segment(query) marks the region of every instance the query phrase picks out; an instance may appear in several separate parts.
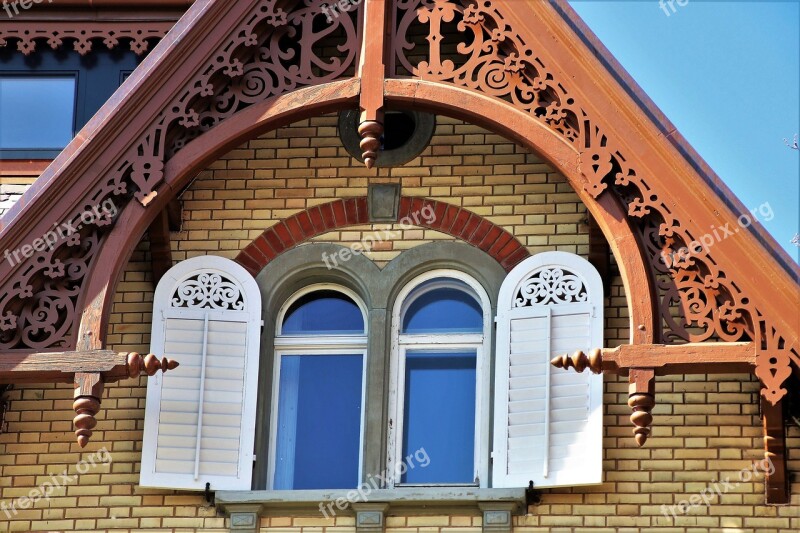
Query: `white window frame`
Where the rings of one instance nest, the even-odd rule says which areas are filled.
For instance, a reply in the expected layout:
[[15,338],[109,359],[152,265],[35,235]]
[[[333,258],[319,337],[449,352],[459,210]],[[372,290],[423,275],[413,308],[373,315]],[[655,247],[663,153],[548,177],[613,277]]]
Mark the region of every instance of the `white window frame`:
[[[271,396],[269,451],[267,489],[273,490],[276,467],[278,418],[281,360],[284,355],[341,355],[345,350],[347,354],[358,354],[362,356],[362,376],[361,413],[359,443],[359,462],[358,481],[362,480],[363,474],[364,448],[365,444],[364,437],[366,414],[366,390],[368,346],[369,334],[366,307],[360,297],[354,292],[342,286],[329,283],[321,283],[307,286],[293,294],[281,307],[277,317],[273,368],[273,378]],[[282,326],[287,312],[296,301],[306,295],[323,290],[339,292],[352,300],[361,311],[364,325],[364,334],[360,335],[341,334],[323,335],[283,335]]]
[[[490,418],[491,326],[491,302],[483,286],[470,276],[458,270],[438,269],[419,275],[406,284],[396,298],[391,319],[391,351],[390,364],[388,445],[387,456],[387,470],[391,475],[387,477],[388,488],[401,487],[467,486],[488,487]],[[474,469],[473,479],[478,479],[479,483],[457,484],[417,484],[401,483],[401,472],[395,466],[403,461],[403,433],[405,382],[405,356],[408,349],[450,352],[462,349],[476,349],[476,395],[475,418]],[[469,286],[479,298],[482,311],[483,334],[401,334],[402,318],[410,303],[407,298],[419,285],[436,278],[442,278],[442,283],[433,284],[417,296],[438,288],[452,286],[447,280],[458,280]]]
[[[155,471],[163,379],[179,374],[175,371],[166,376],[157,373],[148,380],[140,480],[140,486],[195,490],[204,490],[206,481],[216,490],[250,490],[253,469],[259,358],[261,319],[261,294],[255,279],[240,265],[225,257],[208,255],[194,257],[176,264],[160,280],[155,291],[151,338],[151,351],[161,355],[165,344],[167,319],[174,318],[204,321],[234,321],[247,323],[247,338],[242,416],[240,430],[238,477],[206,475],[201,477],[197,472],[200,458],[196,457],[195,475],[159,473]],[[244,311],[223,310],[171,308],[171,299],[177,287],[186,280],[200,272],[217,273],[237,283],[240,289],[244,305]],[[202,421],[202,411],[198,424]]]

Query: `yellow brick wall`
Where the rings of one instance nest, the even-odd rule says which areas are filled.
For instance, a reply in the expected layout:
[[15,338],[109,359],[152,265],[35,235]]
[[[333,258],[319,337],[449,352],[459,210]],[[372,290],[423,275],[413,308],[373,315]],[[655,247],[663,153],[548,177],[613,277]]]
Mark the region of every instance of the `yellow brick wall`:
[[[366,195],[368,181],[401,183],[404,195],[423,196],[466,207],[513,233],[532,252],[557,249],[585,255],[589,249],[585,209],[566,181],[538,157],[496,135],[476,127],[440,117],[432,143],[418,159],[403,167],[369,172],[349,158],[336,135],[336,116],[326,116],[292,125],[255,139],[228,154],[199,175],[183,196],[183,230],[171,236],[175,261],[207,253],[232,258],[265,229],[286,217],[314,205],[340,198]],[[605,483],[599,486],[545,491],[542,503],[515,520],[516,532],[552,531],[761,532],[800,530],[800,483],[793,483],[793,506],[765,507],[762,482],[745,483],[687,514],[665,519],[660,505],[675,505],[723,478],[738,479],[738,472],[763,458],[756,383],[750,375],[701,376],[658,378],[654,432],[644,449],[637,448],[632,438],[625,378],[605,377]],[[137,487],[144,412],[145,378],[110,385],[106,388],[95,434],[85,452],[79,451],[72,430],[72,388],[67,385],[19,385],[7,394],[10,404],[0,442],[0,504],[10,505],[66,469],[75,475],[77,462],[104,448],[111,455],[111,464],[98,464],[10,520],[0,509],[0,531],[118,530],[123,531],[227,531],[227,523],[196,494]],[[142,243],[135,252],[116,291],[107,344],[114,350],[147,352],[153,294],[147,243]],[[382,266],[404,250],[432,240],[454,240],[448,235],[419,228],[402,230],[396,225],[374,225],[348,228],[316,237],[314,241],[353,243],[374,232],[392,228],[397,237],[381,249],[365,254]],[[477,533],[482,519],[462,513],[447,515],[391,515],[387,523],[390,533]],[[262,530],[295,533],[348,533],[354,531],[353,517],[278,517],[262,518]],[[618,274],[606,303],[606,346],[618,345],[628,338],[627,307]],[[790,428],[789,448],[800,448],[800,429]],[[800,472],[800,460],[792,461],[791,470]]]

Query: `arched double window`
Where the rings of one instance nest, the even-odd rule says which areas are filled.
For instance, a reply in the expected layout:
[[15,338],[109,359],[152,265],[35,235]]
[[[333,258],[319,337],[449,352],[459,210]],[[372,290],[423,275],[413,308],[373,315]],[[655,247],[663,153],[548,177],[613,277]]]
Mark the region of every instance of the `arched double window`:
[[366,312],[363,305],[355,294],[341,286],[321,284],[307,287],[290,298],[279,312],[275,342],[274,373],[269,470],[270,489],[331,489],[356,487],[360,482],[364,408],[364,386],[367,346]]
[[[483,281],[460,270],[435,268],[408,279],[408,269],[422,266],[410,262],[394,269],[354,268],[348,284],[358,279],[371,308],[354,291],[335,283],[312,283],[283,300],[271,302],[244,268],[224,258],[204,256],[179,263],[162,278],[155,295],[151,351],[179,360],[177,371],[149,379],[141,476],[142,486],[203,490],[208,482],[213,490],[247,490],[251,488],[256,427],[259,432],[258,488],[284,490],[356,488],[368,478],[385,488],[446,486],[507,488],[568,486],[602,482],[602,376],[557,370],[549,364],[553,356],[603,345],[603,289],[599,275],[586,259],[564,252],[543,252],[523,261],[505,276],[485,263],[481,270],[465,268]],[[270,337],[259,358],[262,297],[269,307],[265,318]],[[485,287],[498,291],[494,332],[492,301]],[[455,255],[476,254],[472,249],[458,248]]]

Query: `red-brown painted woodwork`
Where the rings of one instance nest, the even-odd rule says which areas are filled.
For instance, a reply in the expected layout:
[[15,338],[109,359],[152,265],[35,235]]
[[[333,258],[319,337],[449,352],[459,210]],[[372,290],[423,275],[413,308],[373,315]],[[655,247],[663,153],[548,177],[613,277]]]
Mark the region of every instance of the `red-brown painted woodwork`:
[[637,368],[631,370],[629,376],[629,395],[628,404],[633,410],[630,419],[634,427],[633,431],[635,440],[638,446],[643,446],[651,433],[652,414],[652,410],[655,405],[655,375],[653,369],[645,369]]
[[[132,141],[120,141],[127,145],[115,161],[107,161],[101,186],[62,195],[61,201],[74,209],[56,217],[77,228],[82,212],[110,200],[122,211],[131,192],[143,207],[151,204],[156,194],[154,188],[162,183],[164,164],[191,140],[253,103],[309,85],[318,85],[345,75],[354,68],[360,40],[355,20],[356,12],[339,16],[322,30],[315,30],[314,19],[319,13],[319,2],[312,6],[300,5],[289,12],[281,8],[277,0],[254,1],[227,6],[214,1],[195,6],[187,17],[188,26],[203,13],[214,13],[201,21],[209,29],[204,36],[196,36],[207,52],[193,62],[183,57],[166,62],[164,78],[175,77],[174,67],[184,73],[174,94],[167,104],[127,120],[120,116],[119,130],[138,131]],[[89,224],[52,249],[37,251],[27,260],[10,268],[4,263],[0,269],[0,279],[7,279],[6,269],[14,271],[13,279],[0,294],[0,350],[66,348],[74,345],[75,316],[83,284],[113,220],[104,218]],[[341,43],[336,57],[320,60],[314,44],[336,32]],[[46,171],[38,186],[7,214],[8,221],[52,178]],[[132,77],[131,90],[141,84],[148,69],[148,60]],[[51,229],[41,221],[38,226],[29,226],[32,241]],[[216,24],[227,24],[232,30],[230,34],[217,35],[212,30]],[[184,28],[178,27],[167,41],[173,43],[182,36]],[[190,47],[199,43],[184,40],[179,44]],[[69,147],[61,154],[64,158],[73,148]],[[138,118],[144,119],[135,127]]]
[[99,411],[104,385],[102,377],[99,373],[75,373],[75,387],[73,407],[76,414],[73,420],[77,442],[81,448],[85,447],[93,433],[92,429],[98,424],[95,416]]
[[[271,261],[285,251],[318,235],[350,226],[370,224],[366,197],[344,199],[316,206],[291,216],[266,230],[238,254],[235,260],[255,276]],[[465,209],[441,202],[422,198],[402,197],[399,203],[397,221],[406,220],[415,221],[414,214],[427,210],[436,214],[431,223],[417,215],[420,227],[436,230],[458,238],[487,252],[508,271],[530,255],[526,248],[507,231],[484,218]],[[294,237],[287,228],[295,226],[303,233]],[[455,220],[474,220],[473,224],[454,224]],[[506,243],[502,246],[494,246],[500,242]]]
[[648,344],[622,345],[615,348],[592,349],[588,355],[579,350],[571,354],[564,354],[553,358],[550,363],[557,368],[565,369],[574,368],[580,373],[587,368],[596,375],[604,372],[625,375],[633,368],[645,366],[654,370],[656,375],[668,375],[694,373],[712,374],[717,373],[751,373],[756,366],[757,354],[754,343],[713,343],[708,342],[678,345]]
[[385,61],[388,42],[388,28],[390,1],[384,0],[365,0],[364,31],[363,43],[358,68],[358,75],[361,81],[360,107],[361,111],[358,131],[362,139],[360,146],[363,152],[362,157],[367,168],[373,168],[381,146],[381,137],[384,132],[384,81],[386,77],[386,68]]
[[174,24],[174,20],[147,20],[135,19],[123,22],[115,21],[98,21],[90,20],[25,20],[0,22],[0,48],[15,42],[18,51],[27,56],[34,52],[38,44],[43,43],[55,50],[61,48],[65,42],[71,42],[73,49],[81,55],[85,55],[91,52],[94,42],[101,42],[107,49],[114,49],[123,41],[127,41],[131,50],[138,55],[144,54],[149,48],[151,41],[161,40]]
[[787,470],[786,449],[786,439],[784,421],[783,402],[773,404],[762,397],[761,402],[761,410],[765,457],[768,464],[767,468],[762,468],[765,474],[766,503],[778,505],[789,503],[789,478]]

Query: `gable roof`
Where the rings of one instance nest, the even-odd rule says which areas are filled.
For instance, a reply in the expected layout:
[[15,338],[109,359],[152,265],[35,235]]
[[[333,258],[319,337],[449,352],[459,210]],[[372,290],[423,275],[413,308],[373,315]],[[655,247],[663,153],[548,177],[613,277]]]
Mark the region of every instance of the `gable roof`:
[[[758,223],[681,262],[664,266],[661,252],[678,251],[715,227],[728,223],[747,211],[605,49],[564,0],[534,3],[497,0],[489,7],[466,7],[453,1],[434,17],[460,16],[467,28],[503,43],[474,53],[472,60],[498,66],[505,72],[503,94],[485,80],[463,79],[430,63],[418,65],[411,80],[393,75],[378,79],[387,101],[418,105],[476,120],[537,149],[565,174],[592,211],[606,216],[605,232],[621,264],[641,262],[653,279],[640,281],[651,286],[656,318],[669,307],[670,299],[680,297],[689,325],[703,326],[700,335],[676,326],[673,340],[752,340],[777,363],[763,363],[759,377],[766,382],[765,394],[776,402],[791,361],[798,366],[799,268]],[[87,207],[113,197],[122,207],[116,223],[103,219],[80,235],[92,245],[78,258],[63,246],[37,254],[17,265],[0,265],[0,335],[0,350],[71,348],[86,342],[97,348],[102,344],[104,320],[115,282],[129,255],[157,211],[191,179],[192,174],[243,139],[311,114],[352,106],[375,80],[350,76],[360,55],[348,53],[340,66],[319,74],[275,60],[261,67],[281,76],[278,88],[248,99],[235,92],[236,80],[259,59],[252,54],[259,46],[277,46],[272,38],[289,25],[306,32],[302,14],[312,9],[299,2],[274,0],[202,0],[195,3],[155,49],[0,222],[0,249],[16,249],[39,238],[57,221],[71,221]],[[212,95],[231,94],[240,99],[236,113],[212,113],[204,103]],[[345,15],[335,21],[353,50],[359,49],[364,32]],[[68,309],[52,322],[31,320],[32,310],[41,306],[43,289],[50,305]],[[610,228],[637,232],[639,246],[631,258],[619,253],[630,244]],[[516,89],[557,98],[546,107],[517,98]],[[538,140],[522,136],[501,122],[530,121]],[[671,294],[655,295],[655,278],[671,277]],[[490,116],[468,100],[507,110],[507,117]],[[390,45],[387,65],[391,70],[403,51]],[[69,256],[81,275],[66,273],[61,259]],[[663,340],[658,331],[650,331],[637,342]],[[366,0],[366,9],[385,9],[383,0]],[[398,20],[418,15],[409,11],[394,13]],[[632,291],[637,282],[628,278],[625,288]],[[632,305],[648,305],[644,296]],[[626,214],[625,225],[612,225]],[[493,23],[500,33],[489,37]],[[112,268],[102,258],[115,258]],[[200,115],[211,122],[199,125]],[[95,334],[87,342],[87,328]],[[465,68],[480,69],[468,61]],[[625,211],[612,211],[618,203]]]

